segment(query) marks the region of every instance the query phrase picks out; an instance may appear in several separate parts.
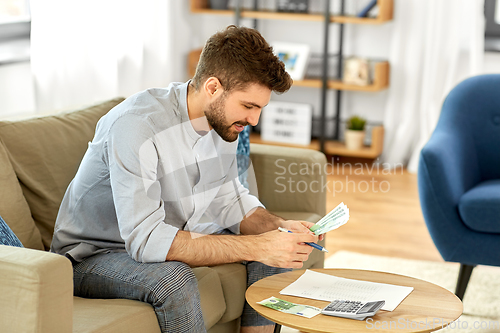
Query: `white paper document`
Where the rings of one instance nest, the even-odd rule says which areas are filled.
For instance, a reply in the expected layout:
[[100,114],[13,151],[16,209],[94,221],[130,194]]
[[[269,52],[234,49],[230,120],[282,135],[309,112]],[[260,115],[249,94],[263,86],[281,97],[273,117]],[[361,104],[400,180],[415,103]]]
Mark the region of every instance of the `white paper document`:
[[414,287],[408,287],[349,279],[343,278],[308,270],[294,282],[279,292],[280,294],[314,299],[327,301],[331,301],[339,299],[365,302],[374,301],[385,300],[385,304],[382,308],[382,310],[392,311],[413,291]]

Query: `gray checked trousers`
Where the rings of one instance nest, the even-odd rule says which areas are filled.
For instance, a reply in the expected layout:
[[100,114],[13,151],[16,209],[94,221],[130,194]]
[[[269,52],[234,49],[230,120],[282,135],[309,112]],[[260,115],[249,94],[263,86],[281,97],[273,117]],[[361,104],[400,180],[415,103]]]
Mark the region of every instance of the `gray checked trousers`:
[[[87,298],[122,298],[136,300],[152,304],[162,332],[206,332],[201,309],[199,292],[196,278],[190,267],[185,263],[173,261],[157,263],[141,263],[134,260],[125,252],[114,252],[93,255],[74,265],[74,292],[76,296]],[[284,272],[289,270],[267,266],[258,262],[247,262],[247,286],[265,277]],[[241,321],[241,326],[255,326],[272,325],[273,323],[257,314],[249,305],[245,304]]]

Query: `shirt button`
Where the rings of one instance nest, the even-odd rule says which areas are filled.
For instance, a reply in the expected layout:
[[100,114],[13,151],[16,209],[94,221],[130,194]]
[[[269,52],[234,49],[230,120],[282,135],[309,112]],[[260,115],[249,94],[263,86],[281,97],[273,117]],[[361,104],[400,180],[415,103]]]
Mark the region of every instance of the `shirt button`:
[[199,154],[196,154],[196,158],[199,159],[200,158]]

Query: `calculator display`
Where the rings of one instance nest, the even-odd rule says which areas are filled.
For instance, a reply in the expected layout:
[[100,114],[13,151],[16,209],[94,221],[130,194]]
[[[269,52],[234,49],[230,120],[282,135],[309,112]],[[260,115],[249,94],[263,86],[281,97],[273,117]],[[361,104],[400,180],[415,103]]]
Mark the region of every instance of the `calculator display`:
[[361,314],[368,313],[374,310],[377,306],[377,302],[371,302],[367,303],[356,313]]
[[365,303],[360,301],[340,300],[334,300],[322,310],[322,314],[339,317],[359,320],[363,320],[367,317],[375,315],[380,308],[385,304],[384,300],[380,301],[370,302]]

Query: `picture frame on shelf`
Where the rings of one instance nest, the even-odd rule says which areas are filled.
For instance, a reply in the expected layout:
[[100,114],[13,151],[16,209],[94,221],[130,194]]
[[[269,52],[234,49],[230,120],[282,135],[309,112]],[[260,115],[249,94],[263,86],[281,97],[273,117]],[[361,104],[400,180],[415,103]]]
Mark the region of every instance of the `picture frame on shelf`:
[[357,57],[349,57],[344,60],[344,66],[343,77],[342,81],[347,84],[362,86],[366,86],[370,84],[372,80],[371,75],[371,65],[369,60],[365,58]]
[[285,69],[290,75],[293,80],[303,80],[304,78],[307,65],[309,58],[310,50],[310,46],[306,44],[293,43],[283,42],[274,42],[270,44],[273,48],[274,52],[285,65]]

